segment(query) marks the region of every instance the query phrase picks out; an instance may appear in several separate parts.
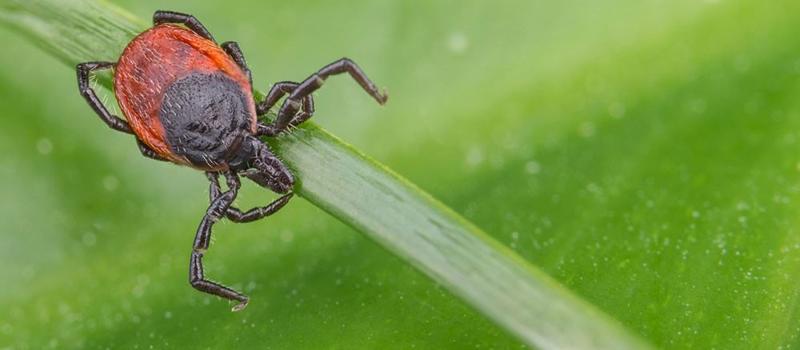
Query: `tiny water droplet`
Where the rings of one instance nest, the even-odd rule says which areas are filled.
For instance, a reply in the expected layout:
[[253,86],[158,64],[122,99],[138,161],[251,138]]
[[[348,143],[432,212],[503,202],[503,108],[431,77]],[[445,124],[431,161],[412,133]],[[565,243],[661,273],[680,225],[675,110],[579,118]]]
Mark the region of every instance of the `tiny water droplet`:
[[53,145],[51,141],[47,138],[42,138],[37,141],[36,146],[38,152],[42,155],[47,155],[51,153],[53,149]]

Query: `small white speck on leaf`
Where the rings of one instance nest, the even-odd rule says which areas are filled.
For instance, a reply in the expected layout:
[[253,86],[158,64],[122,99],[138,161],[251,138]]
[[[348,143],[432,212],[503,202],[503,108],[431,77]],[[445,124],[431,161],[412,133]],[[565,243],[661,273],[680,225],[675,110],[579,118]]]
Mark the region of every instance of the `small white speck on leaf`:
[[468,38],[464,34],[460,32],[456,32],[451,34],[448,40],[447,46],[450,51],[457,54],[461,54],[465,52],[469,47],[469,42]]
[[578,132],[580,136],[587,138],[594,136],[594,135],[596,131],[594,123],[590,122],[583,122],[579,127]]
[[525,165],[525,171],[529,174],[534,174],[532,175],[539,174],[541,171],[541,166],[538,162],[534,160],[529,160]]
[[466,155],[466,161],[467,165],[471,167],[475,167],[481,164],[485,159],[484,153],[482,149],[478,146],[474,146],[469,149]]
[[53,145],[51,141],[47,138],[42,138],[37,141],[36,146],[38,152],[42,155],[47,155],[51,153],[53,149]]
[[110,175],[103,178],[103,186],[107,191],[111,192],[115,191],[118,187],[119,183],[119,180],[114,176]]

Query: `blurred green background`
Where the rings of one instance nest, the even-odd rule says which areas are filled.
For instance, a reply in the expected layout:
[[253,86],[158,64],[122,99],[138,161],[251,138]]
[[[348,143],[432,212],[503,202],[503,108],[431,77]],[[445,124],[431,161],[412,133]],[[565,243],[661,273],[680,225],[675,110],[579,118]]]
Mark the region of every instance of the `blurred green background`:
[[[249,62],[257,88],[265,90],[276,80],[298,80],[341,55],[353,58],[380,85],[389,88],[390,104],[381,109],[348,79],[332,79],[317,95],[317,123],[410,179],[648,341],[663,348],[800,348],[797,277],[800,272],[800,105],[795,98],[800,89],[800,3],[789,1],[474,1],[295,1],[190,1],[163,6],[161,1],[113,1],[144,19],[160,8],[193,13],[221,40],[238,40]],[[108,130],[78,95],[74,72],[6,27],[0,33],[5,48],[0,55],[0,285],[0,349],[81,348],[342,348],[523,348],[520,343],[434,283],[353,230],[300,199],[276,216],[247,226],[222,222],[207,260],[207,275],[247,292],[253,300],[245,313],[229,313],[229,304],[197,293],[187,285],[187,268],[193,233],[207,203],[207,183],[202,173],[141,158],[132,138]],[[247,184],[238,203],[245,207],[266,202],[273,195]]]

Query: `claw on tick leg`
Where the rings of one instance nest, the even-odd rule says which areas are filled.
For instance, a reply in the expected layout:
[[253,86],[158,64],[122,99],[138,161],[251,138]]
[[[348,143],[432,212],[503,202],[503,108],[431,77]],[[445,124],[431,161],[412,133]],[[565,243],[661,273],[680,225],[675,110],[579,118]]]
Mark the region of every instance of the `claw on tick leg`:
[[232,307],[231,311],[233,312],[237,312],[241,311],[246,308],[249,302],[249,298],[248,300],[243,301],[233,307]]

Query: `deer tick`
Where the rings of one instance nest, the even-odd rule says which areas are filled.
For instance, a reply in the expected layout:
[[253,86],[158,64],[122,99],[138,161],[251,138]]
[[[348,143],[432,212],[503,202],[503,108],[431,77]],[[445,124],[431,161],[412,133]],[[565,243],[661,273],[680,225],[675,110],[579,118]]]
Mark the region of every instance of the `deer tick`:
[[[262,101],[254,101],[251,74],[237,42],[217,43],[209,32],[194,16],[170,11],[156,11],[153,18],[154,26],[135,37],[126,47],[117,62],[88,62],[77,65],[78,84],[81,94],[96,113],[112,129],[135,136],[139,149],[144,156],[161,161],[166,161],[204,171],[210,183],[210,204],[197,229],[190,259],[189,282],[197,290],[237,302],[232,311],[240,311],[248,305],[249,297],[235,290],[205,278],[203,270],[203,257],[208,248],[214,223],[224,218],[237,222],[251,222],[265,217],[281,209],[291,199],[294,177],[290,171],[258,137],[262,136],[273,137],[309,119],[314,113],[313,92],[319,89],[329,76],[347,73],[380,104],[387,102],[387,95],[377,87],[353,61],[343,58],[325,66],[301,82],[284,81],[275,83]],[[240,175],[283,196],[265,206],[243,211],[232,205],[240,187]],[[90,84],[90,76],[94,71],[113,69],[114,93],[125,119],[112,115],[99,99]],[[273,122],[269,123],[259,120],[285,96]],[[220,174],[226,178],[227,190],[223,191],[219,181]]]

